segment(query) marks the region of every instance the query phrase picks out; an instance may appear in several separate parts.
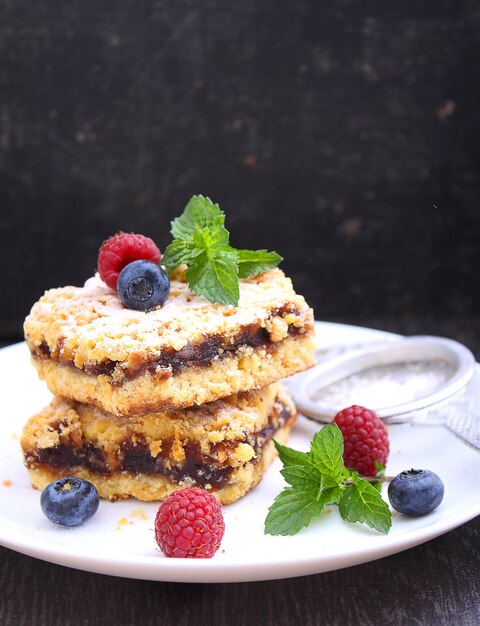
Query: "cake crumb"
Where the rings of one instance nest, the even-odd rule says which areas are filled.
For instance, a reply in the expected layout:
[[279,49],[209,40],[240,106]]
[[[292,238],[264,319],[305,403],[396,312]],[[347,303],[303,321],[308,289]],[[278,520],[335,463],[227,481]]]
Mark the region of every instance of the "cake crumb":
[[10,479],[7,479],[3,481],[2,484],[4,487],[11,487],[13,483],[12,482]]
[[121,517],[119,520],[117,525],[116,530],[120,530],[121,528],[122,527],[130,524],[131,526],[133,523],[133,522],[128,520],[124,517]]
[[136,509],[131,512],[132,517],[137,517],[141,519],[142,520],[146,520],[148,519],[148,515],[146,513],[144,509],[140,508],[141,509]]

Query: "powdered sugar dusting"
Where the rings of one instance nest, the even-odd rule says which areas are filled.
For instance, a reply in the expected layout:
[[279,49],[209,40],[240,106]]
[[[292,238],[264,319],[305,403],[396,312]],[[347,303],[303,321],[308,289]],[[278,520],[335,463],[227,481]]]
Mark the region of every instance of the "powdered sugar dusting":
[[375,409],[388,407],[412,401],[426,396],[440,389],[451,378],[455,371],[452,365],[444,361],[423,361],[399,363],[371,368],[338,381],[312,393],[312,399],[322,405],[338,409],[354,404],[358,404]]
[[[148,313],[125,308],[116,293],[105,284],[98,275],[87,280],[83,288],[69,287],[49,290],[33,307],[25,322],[25,334],[29,346],[38,346],[44,341],[54,353],[60,341],[63,361],[74,362],[79,369],[86,363],[101,363],[108,360],[124,363],[134,360],[138,362],[154,360],[161,349],[170,348],[179,351],[187,345],[201,342],[206,337],[221,336],[225,341],[236,336],[240,329],[253,325],[266,328],[273,341],[279,341],[287,336],[289,325],[311,332],[313,325],[313,313],[302,296],[295,293],[290,279],[278,268],[262,274],[239,281],[240,297],[239,307],[212,304],[203,297],[195,295],[184,281],[172,280],[170,294],[164,306]],[[283,307],[288,307],[284,314],[277,314]]]

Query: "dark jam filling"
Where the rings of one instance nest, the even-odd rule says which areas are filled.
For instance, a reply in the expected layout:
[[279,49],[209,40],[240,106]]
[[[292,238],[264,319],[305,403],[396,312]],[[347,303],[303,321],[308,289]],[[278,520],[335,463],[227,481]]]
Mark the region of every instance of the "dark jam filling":
[[[68,468],[80,466],[99,474],[110,475],[114,473],[125,471],[133,473],[165,476],[173,482],[178,483],[187,480],[201,486],[209,485],[215,489],[227,484],[235,468],[223,465],[213,459],[202,454],[199,443],[192,441],[185,444],[186,461],[170,468],[165,462],[171,449],[172,441],[164,441],[161,452],[154,458],[145,441],[138,440],[135,446],[130,440],[123,443],[116,468],[111,468],[101,450],[90,444],[78,447],[61,444],[52,448],[38,449],[26,456],[27,467],[33,467],[38,463],[60,468]],[[273,411],[268,424],[248,441],[255,449],[255,456],[250,462],[255,463],[260,460],[262,449],[280,427],[293,416],[290,411],[283,403],[280,412]],[[218,446],[235,448],[240,441],[225,443]]]
[[[225,338],[220,335],[213,335],[205,338],[202,342],[194,344],[188,344],[179,351],[167,347],[152,361],[140,363],[122,370],[122,380],[117,383],[121,385],[125,380],[130,380],[146,372],[158,374],[160,369],[176,375],[185,365],[192,365],[207,366],[215,359],[224,359],[242,347],[260,348],[275,344],[266,329],[255,324],[251,324],[243,328],[237,335],[232,342],[225,342]],[[111,376],[120,362],[107,360],[100,363],[84,366],[83,371],[92,376],[105,375]],[[64,362],[60,357],[63,345],[62,339],[55,351],[51,351],[46,341],[41,343],[36,353],[36,357],[55,359],[67,365],[74,365],[70,362]],[[282,316],[289,313],[298,313],[292,305],[287,305],[272,312],[272,317],[278,315]],[[288,325],[288,333],[291,337],[306,333],[307,328]]]

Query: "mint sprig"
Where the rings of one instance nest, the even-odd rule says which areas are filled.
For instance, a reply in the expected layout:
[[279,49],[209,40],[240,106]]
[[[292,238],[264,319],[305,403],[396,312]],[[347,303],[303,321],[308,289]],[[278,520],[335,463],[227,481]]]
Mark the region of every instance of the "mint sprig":
[[288,485],[275,499],[269,510],[265,522],[265,533],[276,535],[294,535],[322,513],[325,506],[337,504],[340,515],[346,521],[364,523],[381,533],[387,534],[391,526],[391,511],[374,485],[360,477],[357,473],[345,467],[343,461],[343,435],[336,424],[330,424],[322,428],[312,439],[309,453],[301,452],[274,442],[284,467],[281,472]]
[[339,511],[342,518],[348,522],[360,522],[366,524],[382,533],[387,534],[391,525],[391,514],[386,504],[375,487],[370,483],[362,479],[355,472],[351,472],[353,483],[347,486],[339,502]]
[[169,274],[181,264],[187,264],[186,281],[194,293],[205,296],[210,302],[237,306],[239,299],[239,278],[247,278],[275,267],[284,259],[276,253],[265,250],[238,250],[230,246],[229,239],[230,234],[224,225],[225,215],[218,205],[202,195],[195,195],[190,199],[181,216],[171,222],[171,233],[174,239],[166,248],[162,262]]

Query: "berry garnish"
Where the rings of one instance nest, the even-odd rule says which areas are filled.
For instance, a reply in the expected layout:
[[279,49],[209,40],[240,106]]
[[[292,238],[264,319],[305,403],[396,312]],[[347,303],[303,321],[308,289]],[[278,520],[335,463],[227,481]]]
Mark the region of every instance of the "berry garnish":
[[388,489],[388,495],[390,503],[394,509],[408,516],[420,516],[429,513],[439,506],[444,496],[444,486],[442,481],[437,474],[429,470],[422,470],[413,469],[400,472],[390,483]]
[[101,278],[111,289],[116,289],[116,287],[119,275],[123,268],[130,263],[137,260],[146,260],[158,264],[161,259],[161,255],[160,251],[152,239],[140,234],[126,233],[121,232],[111,237],[103,243],[99,251],[98,262],[98,270]]
[[48,519],[54,523],[65,526],[74,526],[81,525],[95,514],[99,505],[99,496],[97,490],[93,484],[81,478],[69,476],[59,479],[49,484],[42,492],[40,501],[42,510]]
[[344,440],[344,452],[343,456],[345,465],[348,469],[353,469],[363,476],[372,477],[377,475],[378,465],[385,466],[389,452],[389,443],[387,430],[384,424],[373,411],[357,405],[353,405],[340,411],[333,420],[338,426],[342,432]]
[[170,288],[170,282],[163,268],[149,261],[138,260],[130,263],[120,272],[117,283],[117,292],[123,304],[128,308],[144,311],[150,311],[158,307],[163,306],[169,294]]
[[155,537],[158,545],[166,557],[183,558],[211,558],[218,549],[224,534],[225,528],[221,505],[211,493],[199,488],[188,488],[176,491],[169,495],[159,508],[155,520]]

